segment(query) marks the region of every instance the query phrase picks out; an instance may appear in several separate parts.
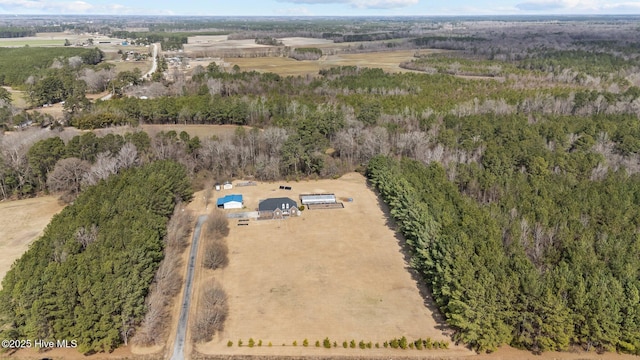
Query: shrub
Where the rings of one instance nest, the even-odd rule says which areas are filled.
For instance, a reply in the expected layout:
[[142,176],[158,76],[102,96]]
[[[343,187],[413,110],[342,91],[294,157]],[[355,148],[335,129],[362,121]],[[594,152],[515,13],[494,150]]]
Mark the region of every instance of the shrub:
[[405,349],[407,348],[407,340],[405,336],[404,336],[400,339],[399,344],[400,348]]
[[399,346],[399,341],[396,339],[392,339],[394,340],[391,340],[390,344],[388,344],[392,347],[391,348],[397,349]]
[[244,344],[243,343],[241,339],[240,338],[237,343],[239,348],[240,347]]
[[370,340],[366,345],[367,348],[370,349],[372,348],[372,343]]
[[337,343],[335,340],[333,343],[333,347],[336,348],[337,347]]
[[412,343],[413,342],[409,343],[409,348],[412,349],[414,348],[414,344]]
[[360,345],[358,346],[362,349],[365,349],[366,345],[364,342],[364,341],[361,340],[358,345]]
[[378,342],[375,344],[376,349],[377,348],[381,347],[380,346]]
[[427,338],[424,342],[424,347],[427,349],[432,349],[433,346],[432,341],[430,338]]
[[421,339],[419,339],[414,342],[414,344],[416,349],[421,350],[423,349],[423,340]]
[[315,345],[316,347],[320,347],[320,341],[318,340],[316,340]]
[[233,345],[233,343],[230,339],[227,344],[228,347],[232,347]]
[[305,347],[308,347],[309,343],[307,339],[305,338],[303,341],[302,345]]
[[254,347],[255,343],[254,339],[252,338],[250,338],[248,342],[248,346],[251,348]]
[[386,340],[383,344],[384,348],[388,348],[389,345],[387,341]]
[[445,341],[442,341],[441,344],[441,348],[448,349],[449,347],[449,342]]
[[434,341],[432,345],[434,349],[439,349],[440,347],[440,342],[438,341]]
[[272,347],[272,343],[270,341],[268,344],[268,347]]
[[328,337],[326,337],[323,341],[323,346],[326,348],[331,348],[331,343]]
[[350,344],[350,348],[354,348],[356,347],[356,343],[355,340],[351,340]]
[[262,340],[259,340],[258,342],[258,346],[261,347],[262,345]]
[[293,346],[297,346],[297,341],[294,340],[292,344]]
[[348,346],[348,345],[347,341],[343,341],[343,348],[347,348]]

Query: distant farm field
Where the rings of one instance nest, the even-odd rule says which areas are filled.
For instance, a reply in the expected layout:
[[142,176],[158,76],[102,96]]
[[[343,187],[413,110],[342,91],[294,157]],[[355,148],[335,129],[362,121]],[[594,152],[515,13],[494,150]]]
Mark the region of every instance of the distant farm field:
[[239,66],[244,71],[254,70],[262,72],[272,72],[285,76],[290,75],[294,76],[298,75],[317,74],[320,70],[338,66],[355,66],[375,68],[380,68],[388,72],[410,72],[413,70],[401,69],[399,64],[414,58],[415,50],[400,50],[396,51],[375,52],[367,53],[347,54],[327,55],[318,60],[312,60],[298,61],[290,58],[282,57],[231,58],[224,58],[225,62]]
[[[381,355],[431,356],[438,355],[453,356],[470,355],[470,351],[452,344],[450,350],[407,350],[343,348],[341,342],[352,340],[379,343],[381,347],[384,341],[405,336],[410,339],[427,338],[450,341],[446,333],[447,327],[440,324],[431,301],[422,297],[420,287],[410,272],[402,246],[395,233],[387,224],[388,219],[373,191],[369,189],[362,174],[350,173],[336,180],[290,182],[291,191],[279,190],[279,183],[261,183],[256,186],[240,187],[213,195],[218,196],[231,193],[243,193],[246,210],[254,211],[260,199],[288,196],[297,201],[300,193],[335,193],[338,198],[354,200],[344,203],[344,209],[318,210],[304,210],[301,217],[284,220],[250,220],[248,226],[238,226],[238,220],[230,220],[231,231],[227,238],[230,260],[228,267],[214,271],[203,271],[198,282],[201,290],[213,278],[222,285],[229,297],[230,313],[222,332],[211,342],[197,346],[196,350],[201,354],[342,355],[362,356]],[[322,342],[325,337],[340,344],[336,349],[315,348],[315,340]],[[251,348],[246,346],[249,338],[263,341],[263,346]],[[243,339],[245,347],[227,346],[228,340],[237,344],[238,339]],[[301,346],[305,337],[310,342],[309,348]],[[297,340],[297,348],[291,345]],[[272,341],[273,347],[265,346]]]
[[53,216],[65,207],[59,203],[56,197],[50,196],[41,197],[21,200],[0,202],[0,255],[0,279],[2,279],[10,268],[14,261],[20,257],[28,248],[32,241],[39,237]]
[[[254,70],[264,72],[273,72],[284,76],[293,75],[317,74],[319,70],[337,66],[356,66],[381,68],[389,72],[405,72],[412,71],[400,68],[399,64],[414,58],[415,50],[403,50],[362,53],[343,53],[364,44],[358,43],[335,43],[331,40],[299,37],[282,38],[278,40],[288,47],[313,47],[322,49],[324,55],[318,60],[299,61],[286,57],[279,56],[283,47],[256,44],[254,39],[230,40],[224,35],[216,36],[197,36],[189,37],[188,42],[184,47],[184,53],[197,61],[191,63],[193,67],[197,64],[205,66],[209,62],[200,63],[203,59],[222,58],[225,64],[240,66],[244,70]],[[365,46],[372,46],[375,42],[370,42]]]
[[0,39],[0,47],[21,47],[25,46],[38,47],[47,47],[64,46],[64,40],[49,39],[27,38],[18,38],[14,39]]

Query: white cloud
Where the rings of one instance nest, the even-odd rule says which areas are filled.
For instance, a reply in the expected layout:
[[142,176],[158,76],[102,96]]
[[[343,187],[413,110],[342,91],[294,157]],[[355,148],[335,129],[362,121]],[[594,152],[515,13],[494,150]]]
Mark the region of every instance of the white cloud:
[[287,8],[281,9],[277,9],[276,12],[278,15],[287,16],[313,16],[312,12],[307,8],[302,6],[300,7]]
[[614,2],[602,0],[532,0],[517,4],[516,8],[523,11],[545,12],[550,11],[568,13],[622,13],[631,11],[636,12],[640,10],[640,1],[622,2]]
[[35,13],[38,14],[170,14],[165,11],[161,10],[134,8],[119,4],[97,5],[82,0],[70,1],[51,1],[29,0],[0,0],[0,13],[23,14]]
[[420,0],[277,0],[280,2],[285,2],[301,4],[348,4],[355,8],[366,9],[385,9],[400,8],[418,4]]

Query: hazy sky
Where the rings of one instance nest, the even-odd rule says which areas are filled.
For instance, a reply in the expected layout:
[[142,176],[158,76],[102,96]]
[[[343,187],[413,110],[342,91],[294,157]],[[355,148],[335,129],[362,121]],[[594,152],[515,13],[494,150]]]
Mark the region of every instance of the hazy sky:
[[483,15],[506,14],[513,15],[548,14],[640,14],[640,0],[448,0],[444,1],[428,0],[202,0],[198,1],[186,0],[57,0],[0,0],[0,13],[9,14],[146,14],[235,16],[272,16],[277,15],[314,16],[421,15]]

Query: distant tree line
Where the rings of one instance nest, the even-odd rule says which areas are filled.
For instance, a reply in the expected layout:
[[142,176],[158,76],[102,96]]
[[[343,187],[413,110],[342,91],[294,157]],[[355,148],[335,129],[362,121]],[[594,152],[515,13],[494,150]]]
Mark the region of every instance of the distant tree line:
[[0,38],[16,38],[32,36],[36,36],[36,31],[33,29],[17,27],[0,27]]

